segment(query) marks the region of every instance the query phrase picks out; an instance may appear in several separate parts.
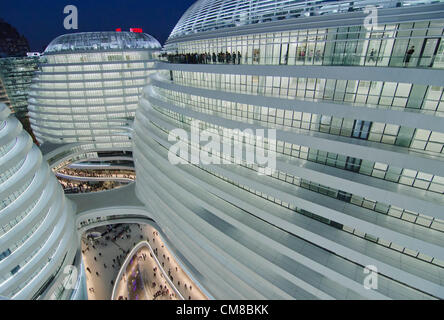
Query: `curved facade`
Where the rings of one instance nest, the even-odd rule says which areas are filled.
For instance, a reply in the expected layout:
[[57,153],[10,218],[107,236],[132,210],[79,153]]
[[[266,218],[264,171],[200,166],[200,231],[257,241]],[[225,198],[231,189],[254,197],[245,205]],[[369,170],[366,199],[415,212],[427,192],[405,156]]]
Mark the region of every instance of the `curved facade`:
[[158,50],[160,47],[160,43],[152,36],[144,33],[122,32],[88,32],[86,33],[78,33],[61,35],[52,41],[45,50],[45,54],[50,54],[71,53],[93,51],[109,51],[150,50]]
[[190,34],[248,25],[306,17],[310,17],[349,12],[357,12],[366,10],[366,6],[375,6],[379,8],[390,8],[428,4],[439,2],[434,0],[420,1],[378,0],[341,1],[321,0],[310,1],[300,0],[276,0],[272,1],[264,0],[250,0],[238,1],[224,0],[220,1],[208,0],[201,0],[195,2],[185,13],[181,18],[170,35],[170,39]]
[[41,65],[41,71],[37,73],[30,90],[29,111],[33,131],[39,142],[48,142],[57,144],[78,143],[91,145],[91,149],[108,150],[126,150],[130,148],[129,128],[132,123],[141,91],[147,83],[147,77],[152,71],[156,53],[160,48],[160,44],[149,35],[129,32],[92,32],[63,35],[57,38],[48,46],[43,56],[46,62]]
[[10,115],[10,111],[4,104],[0,104],[0,259],[0,296],[12,299],[30,299],[49,298],[56,299],[69,297],[69,293],[63,289],[59,275],[63,272],[65,266],[75,264],[76,255],[78,247],[78,239],[74,227],[74,207],[65,197],[62,189],[46,163],[42,158],[40,150],[34,145],[29,135],[23,130],[19,121]]
[[[252,1],[201,1],[192,6],[176,26],[165,47],[169,63],[158,63],[159,71],[144,90],[134,124],[134,156],[137,175],[136,191],[168,238],[185,258],[184,262],[204,288],[218,299],[444,299],[444,164],[443,27],[443,4],[406,6],[406,1],[379,9],[379,24],[368,27],[363,25],[364,12],[351,10],[301,16],[257,24],[225,25],[223,34],[215,30],[221,17],[233,17],[234,8],[253,5]],[[173,130],[184,129],[189,138],[197,127],[219,133],[243,130],[276,129],[276,139],[263,137],[267,145],[276,144],[276,171],[269,175],[258,175],[259,166],[242,161],[234,165],[205,164],[181,157],[187,164],[171,165],[168,152],[177,140]],[[296,1],[267,1],[269,8],[259,1],[262,16],[271,16],[286,10],[285,4],[301,5]],[[207,145],[181,137],[189,151],[201,154],[208,151]],[[366,290],[365,278],[375,267],[378,273],[378,289]],[[246,148],[252,141],[234,133],[234,137]],[[229,153],[213,153],[214,158],[231,159]]]

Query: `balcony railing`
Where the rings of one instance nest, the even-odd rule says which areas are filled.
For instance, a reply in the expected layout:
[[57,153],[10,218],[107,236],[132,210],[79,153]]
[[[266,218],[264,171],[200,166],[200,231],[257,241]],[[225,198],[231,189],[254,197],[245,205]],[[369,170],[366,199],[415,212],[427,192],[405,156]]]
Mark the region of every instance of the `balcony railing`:
[[186,54],[165,54],[160,57],[160,61],[179,64],[228,64],[265,65],[312,65],[335,66],[357,66],[380,67],[395,67],[418,68],[423,68],[444,69],[444,55],[439,55],[411,57],[406,55],[402,56],[376,56],[362,55],[351,53],[343,53],[325,56],[321,55],[307,56],[273,57],[248,56],[246,55],[220,53],[216,54],[207,54],[190,53]]

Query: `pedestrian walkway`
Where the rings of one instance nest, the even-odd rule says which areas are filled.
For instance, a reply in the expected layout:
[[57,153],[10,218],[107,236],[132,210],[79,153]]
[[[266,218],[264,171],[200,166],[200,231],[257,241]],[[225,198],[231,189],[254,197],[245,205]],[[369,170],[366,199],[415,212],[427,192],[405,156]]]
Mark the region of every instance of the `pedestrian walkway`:
[[130,262],[126,267],[121,279],[116,288],[116,292],[114,298],[116,300],[178,300],[178,298],[174,292],[174,290],[164,277],[150,251],[147,247],[142,247],[132,256]]
[[168,277],[185,300],[204,300],[208,299],[205,295],[183,270],[165,246],[157,231],[151,225],[127,224],[100,227],[90,230],[82,238],[82,249],[89,300],[110,300],[112,295],[115,282],[127,256],[138,243],[145,241],[149,243],[160,265],[157,264],[149,249],[145,247],[137,252],[135,259],[127,267],[125,284],[118,283],[116,297],[121,299],[138,300],[161,300],[178,299],[171,287],[163,277],[160,267]]
[[150,236],[146,239],[154,251],[161,265],[165,272],[170,278],[176,288],[184,298],[186,300],[206,300],[208,299],[204,293],[195,285],[191,279],[183,270],[178,263],[167,249],[157,231],[150,226],[146,225],[141,227],[145,235],[149,235]]

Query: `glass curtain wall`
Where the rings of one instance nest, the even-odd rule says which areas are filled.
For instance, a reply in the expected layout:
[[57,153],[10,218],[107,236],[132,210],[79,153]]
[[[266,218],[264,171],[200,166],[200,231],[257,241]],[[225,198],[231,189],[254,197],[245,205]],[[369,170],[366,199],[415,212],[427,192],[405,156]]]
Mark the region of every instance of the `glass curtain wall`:
[[[171,62],[181,62],[176,55],[185,54],[206,54],[211,56],[215,54],[236,55],[236,62],[231,59],[231,63],[246,64],[285,65],[334,65],[367,66],[413,67],[430,68],[444,68],[444,53],[443,34],[444,20],[381,25],[368,30],[363,26],[355,26],[321,29],[316,29],[248,35],[235,37],[218,38],[167,45],[166,48]],[[209,59],[209,63],[227,63],[227,59],[213,59]]]

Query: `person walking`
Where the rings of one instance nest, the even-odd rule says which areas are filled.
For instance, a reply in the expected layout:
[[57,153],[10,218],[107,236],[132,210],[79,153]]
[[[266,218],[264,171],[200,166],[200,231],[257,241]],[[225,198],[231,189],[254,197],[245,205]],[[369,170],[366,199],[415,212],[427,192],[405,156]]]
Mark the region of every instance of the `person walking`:
[[416,47],[412,46],[406,53],[405,58],[404,57],[405,66],[407,66],[410,62],[412,56],[415,51],[414,48]]
[[371,62],[376,62],[375,55],[374,57],[375,53],[375,50],[372,48],[370,53],[369,56],[368,62],[373,61]]
[[207,53],[206,54],[206,63],[209,64],[210,64],[212,59],[211,60],[211,56],[209,52]]
[[321,60],[321,52],[320,50],[316,50],[315,55],[315,61],[317,62]]

